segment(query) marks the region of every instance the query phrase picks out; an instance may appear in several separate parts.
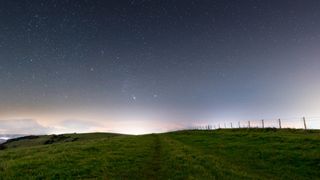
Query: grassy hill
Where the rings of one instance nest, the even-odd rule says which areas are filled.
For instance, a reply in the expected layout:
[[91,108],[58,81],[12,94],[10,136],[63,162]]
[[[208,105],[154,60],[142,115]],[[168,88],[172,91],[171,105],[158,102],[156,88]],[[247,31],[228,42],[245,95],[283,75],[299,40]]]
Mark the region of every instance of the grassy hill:
[[227,130],[204,131],[182,131],[160,134],[155,134],[136,136],[100,133],[86,134],[71,134],[29,137],[11,141],[3,145],[0,151],[0,179],[125,179],[320,179],[320,131],[261,129],[225,129]]

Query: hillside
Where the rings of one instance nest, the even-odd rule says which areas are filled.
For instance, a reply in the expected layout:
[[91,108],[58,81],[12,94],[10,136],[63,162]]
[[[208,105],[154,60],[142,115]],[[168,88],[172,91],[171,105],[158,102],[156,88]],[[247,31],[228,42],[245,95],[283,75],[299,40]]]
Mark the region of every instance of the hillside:
[[0,151],[0,179],[38,179],[49,178],[53,179],[90,178],[117,179],[238,179],[320,179],[320,131],[261,129],[225,129],[227,130],[203,131],[182,131],[160,134],[155,134],[136,136],[103,133],[81,134],[73,134],[27,137],[10,141],[3,145]]

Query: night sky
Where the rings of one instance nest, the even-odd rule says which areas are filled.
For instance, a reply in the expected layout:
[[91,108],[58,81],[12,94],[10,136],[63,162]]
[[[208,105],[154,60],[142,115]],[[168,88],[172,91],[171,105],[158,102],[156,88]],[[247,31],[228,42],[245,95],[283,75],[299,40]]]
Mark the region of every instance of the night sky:
[[41,0],[0,0],[0,133],[51,133],[105,131],[129,133],[159,132],[205,124],[237,120],[286,117],[320,116],[320,0],[158,0]]

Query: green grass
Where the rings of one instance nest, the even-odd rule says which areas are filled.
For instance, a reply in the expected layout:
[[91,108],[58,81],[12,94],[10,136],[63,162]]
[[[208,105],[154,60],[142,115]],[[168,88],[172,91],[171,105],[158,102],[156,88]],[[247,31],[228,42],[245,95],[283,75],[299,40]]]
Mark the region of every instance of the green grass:
[[[98,133],[88,134],[68,134],[61,138],[50,136],[42,136],[36,139],[16,141],[6,145],[6,149],[0,151],[0,179],[132,179],[320,179],[320,131],[260,129],[232,129],[227,130],[205,131],[183,131],[161,134],[155,134],[136,136]],[[43,145],[47,140],[51,140],[49,144]]]

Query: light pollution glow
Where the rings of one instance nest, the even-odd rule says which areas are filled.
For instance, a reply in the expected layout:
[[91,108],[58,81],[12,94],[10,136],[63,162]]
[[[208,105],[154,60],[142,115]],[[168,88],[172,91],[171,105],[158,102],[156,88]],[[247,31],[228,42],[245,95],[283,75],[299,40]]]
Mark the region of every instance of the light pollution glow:
[[137,134],[161,132],[198,126],[221,124],[240,121],[268,119],[275,120],[279,118],[291,120],[304,117],[315,120],[308,122],[309,128],[318,128],[320,116],[320,10],[320,1],[312,0],[307,2],[295,1],[160,1],[102,1],[62,0],[60,1],[31,1],[26,4],[24,1],[6,1],[0,7],[0,133],[37,134],[98,131]]

